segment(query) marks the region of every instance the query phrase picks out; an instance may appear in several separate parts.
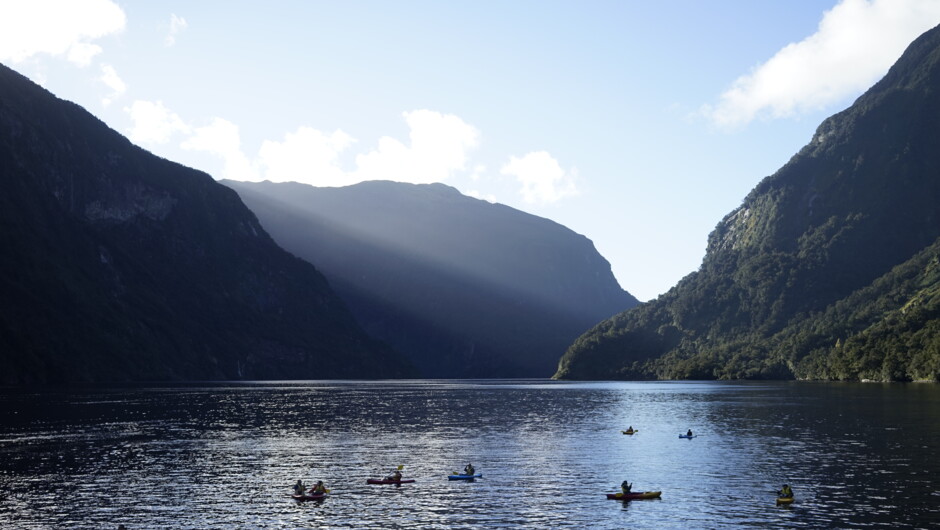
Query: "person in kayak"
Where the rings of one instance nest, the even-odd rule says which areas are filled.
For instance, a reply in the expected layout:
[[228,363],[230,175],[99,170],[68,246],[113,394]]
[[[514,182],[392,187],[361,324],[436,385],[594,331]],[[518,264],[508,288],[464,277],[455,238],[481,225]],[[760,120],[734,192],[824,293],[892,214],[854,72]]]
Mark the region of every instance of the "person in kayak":
[[621,489],[623,494],[627,494],[631,493],[632,486],[631,482],[630,484],[627,480],[624,480],[621,485]]
[[693,433],[691,429],[690,428],[687,432],[686,436],[688,437],[692,437],[693,435]]
[[788,498],[793,498],[794,495],[792,490],[788,484],[784,484],[780,491],[779,490],[778,495],[779,497]]
[[303,480],[298,479],[297,483],[293,486],[293,490],[295,495],[303,495],[305,491],[305,487],[302,481]]
[[313,488],[311,488],[309,493],[313,495],[326,494],[326,489],[322,480],[319,480]]
[[464,470],[464,474],[467,475],[474,475],[475,473],[475,469],[471,463],[469,463],[465,466]]
[[634,429],[631,424],[626,431],[627,433],[631,433],[634,432]]
[[401,471],[396,469],[392,474],[384,478],[387,480],[399,481],[402,479],[402,475]]

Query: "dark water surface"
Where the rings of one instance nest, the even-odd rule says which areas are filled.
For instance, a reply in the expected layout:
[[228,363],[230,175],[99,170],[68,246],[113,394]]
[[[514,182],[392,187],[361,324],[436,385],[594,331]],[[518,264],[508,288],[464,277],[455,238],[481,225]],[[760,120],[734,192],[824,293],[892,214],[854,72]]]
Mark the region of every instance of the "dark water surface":
[[[197,528],[518,528],[682,528],[775,527],[779,528],[938,527],[940,518],[940,386],[928,384],[717,383],[709,382],[575,383],[541,381],[412,381],[212,384],[171,387],[74,389],[54,391],[0,390],[0,527],[5,528]],[[333,494],[322,502],[297,503],[287,496],[296,479],[323,479]],[[639,490],[662,490],[661,500],[621,502],[604,498],[626,478]],[[418,482],[400,487],[365,485],[367,477],[380,476],[397,465]],[[471,462],[485,477],[470,483],[448,481],[445,476]],[[776,507],[774,492],[784,481],[792,485],[798,499],[791,507]],[[691,440],[677,439],[689,427],[701,436]],[[629,424],[640,431],[634,436],[620,434]]]

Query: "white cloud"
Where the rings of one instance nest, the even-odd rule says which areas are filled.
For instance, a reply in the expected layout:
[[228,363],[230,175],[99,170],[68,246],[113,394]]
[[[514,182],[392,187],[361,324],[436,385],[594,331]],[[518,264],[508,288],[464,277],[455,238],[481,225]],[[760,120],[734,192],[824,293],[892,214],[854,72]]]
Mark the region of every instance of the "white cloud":
[[180,17],[175,14],[171,14],[170,21],[169,31],[165,39],[165,46],[170,47],[175,44],[177,35],[188,27],[188,23],[184,18]]
[[[250,181],[269,180],[277,182],[294,181],[317,186],[346,186],[366,180],[384,179],[416,183],[426,183],[442,181],[462,169],[472,181],[479,181],[486,168],[483,164],[470,164],[468,151],[478,143],[479,132],[456,116],[421,110],[402,114],[410,128],[410,144],[406,145],[390,137],[382,137],[376,150],[355,157],[358,164],[351,172],[343,169],[340,158],[358,141],[342,130],[326,133],[308,126],[298,127],[294,132],[285,134],[282,141],[265,140],[255,157],[247,156],[243,150],[238,125],[221,118],[214,118],[208,126],[192,127],[158,101],[138,101],[125,109],[134,123],[128,134],[132,141],[143,144],[166,144],[177,134],[183,137],[178,147],[188,151],[206,153],[222,160],[224,167],[214,174],[218,178]],[[541,151],[513,158],[502,168],[502,174],[515,176],[522,186],[521,193],[528,203],[549,203],[577,193],[575,168],[565,171],[547,152]],[[496,196],[473,190],[471,196],[494,202]]]
[[486,172],[486,166],[482,164],[479,164],[473,167],[470,177],[470,180],[474,182],[481,180]]
[[357,169],[355,177],[356,181],[384,179],[415,183],[441,182],[449,178],[454,172],[465,168],[470,150],[478,145],[479,131],[455,115],[445,115],[428,109],[402,113],[410,129],[410,144],[406,145],[396,139],[389,137],[380,138],[377,150],[356,157]]
[[111,89],[111,93],[107,96],[103,98],[102,102],[104,106],[108,106],[112,101],[125,93],[126,89],[126,85],[111,65],[103,64],[101,67],[102,76],[98,79]]
[[83,42],[78,42],[71,45],[67,53],[67,60],[81,67],[88,66],[96,55],[100,54],[104,50],[99,46],[94,44]]
[[167,109],[160,101],[154,102],[137,100],[130,106],[125,108],[133,123],[128,135],[133,142],[140,144],[166,144],[175,133],[190,134],[190,129],[179,116]]
[[214,118],[208,126],[200,127],[193,130],[192,135],[179,146],[186,150],[207,152],[223,158],[224,166],[222,178],[251,181],[258,180],[258,174],[252,163],[244,154],[241,149],[240,133],[238,128],[235,124],[221,118]]
[[125,14],[121,8],[109,0],[31,0],[22,2],[0,1],[0,62],[19,63],[37,54],[46,54],[54,56],[64,56],[70,61],[80,66],[87,66],[93,57],[102,52],[101,47],[90,42],[94,40],[123,30],[126,22]]
[[258,161],[263,173],[263,178],[275,182],[296,181],[321,186],[340,186],[350,184],[349,177],[339,166],[339,154],[354,143],[355,139],[342,131],[338,130],[329,135],[309,127],[300,127],[296,132],[286,134],[283,142],[264,141],[259,151]]
[[758,66],[750,73],[735,80],[731,88],[724,93],[716,106],[704,105],[701,112],[720,127],[732,127],[744,125],[757,117],[781,118],[819,109],[866,89],[886,73],[911,41],[940,22],[940,0],[844,0],[824,14],[816,33],[797,43],[791,43],[766,62]]
[[520,191],[526,203],[553,203],[567,196],[577,195],[578,191],[576,186],[577,172],[573,167],[570,171],[565,171],[560,165],[547,151],[530,152],[521,158],[511,157],[509,162],[500,169],[502,174],[515,176],[517,180],[522,186]]

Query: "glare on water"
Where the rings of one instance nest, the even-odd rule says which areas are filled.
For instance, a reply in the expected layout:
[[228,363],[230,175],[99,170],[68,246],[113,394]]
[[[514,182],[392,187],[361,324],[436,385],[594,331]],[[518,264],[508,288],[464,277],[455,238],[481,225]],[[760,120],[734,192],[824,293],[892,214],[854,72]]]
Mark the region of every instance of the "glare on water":
[[[940,523],[939,453],[940,389],[935,385],[675,382],[569,383],[540,381],[441,381],[206,384],[171,387],[0,391],[0,527],[33,528],[153,528],[266,527],[317,528],[388,527],[392,528],[559,527],[583,528],[852,527],[924,527]],[[296,479],[325,481],[332,494],[323,501],[297,503],[288,496]],[[662,490],[662,499],[624,502],[605,499],[626,478],[636,491]],[[398,487],[366,485],[366,478],[383,476],[398,465],[417,482]],[[483,478],[468,482],[447,480],[446,476],[472,462]],[[784,482],[792,485],[798,500],[791,506],[775,506],[775,492]],[[677,438],[689,428],[699,436],[690,440]],[[620,434],[630,424],[639,431],[630,437]]]

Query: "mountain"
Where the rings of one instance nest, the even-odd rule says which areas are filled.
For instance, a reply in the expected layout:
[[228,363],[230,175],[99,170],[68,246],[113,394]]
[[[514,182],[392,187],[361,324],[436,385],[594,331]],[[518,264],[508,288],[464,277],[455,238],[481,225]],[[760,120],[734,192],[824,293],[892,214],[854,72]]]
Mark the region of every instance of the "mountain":
[[655,301],[602,322],[575,341],[562,358],[555,377],[564,379],[765,378],[908,380],[937,380],[940,375],[940,122],[940,26],[917,38],[885,76],[846,110],[825,120],[805,147],[773,175],[764,179],[710,234],[703,265]]
[[575,338],[598,321],[637,304],[636,299],[619,287],[607,262],[588,239],[556,223],[505,206],[471,198],[444,184],[416,185],[375,180],[341,188],[320,188],[294,183],[254,183],[226,181],[256,214],[262,224],[284,248],[318,266],[368,331],[409,356],[425,377],[548,377],[554,372],[558,358]]
[[77,105],[59,99],[7,67],[0,65],[0,314],[0,384],[146,380],[388,377],[413,375],[411,366],[390,348],[366,335],[316,268],[279,248],[235,194],[207,175],[160,158],[136,146]]

